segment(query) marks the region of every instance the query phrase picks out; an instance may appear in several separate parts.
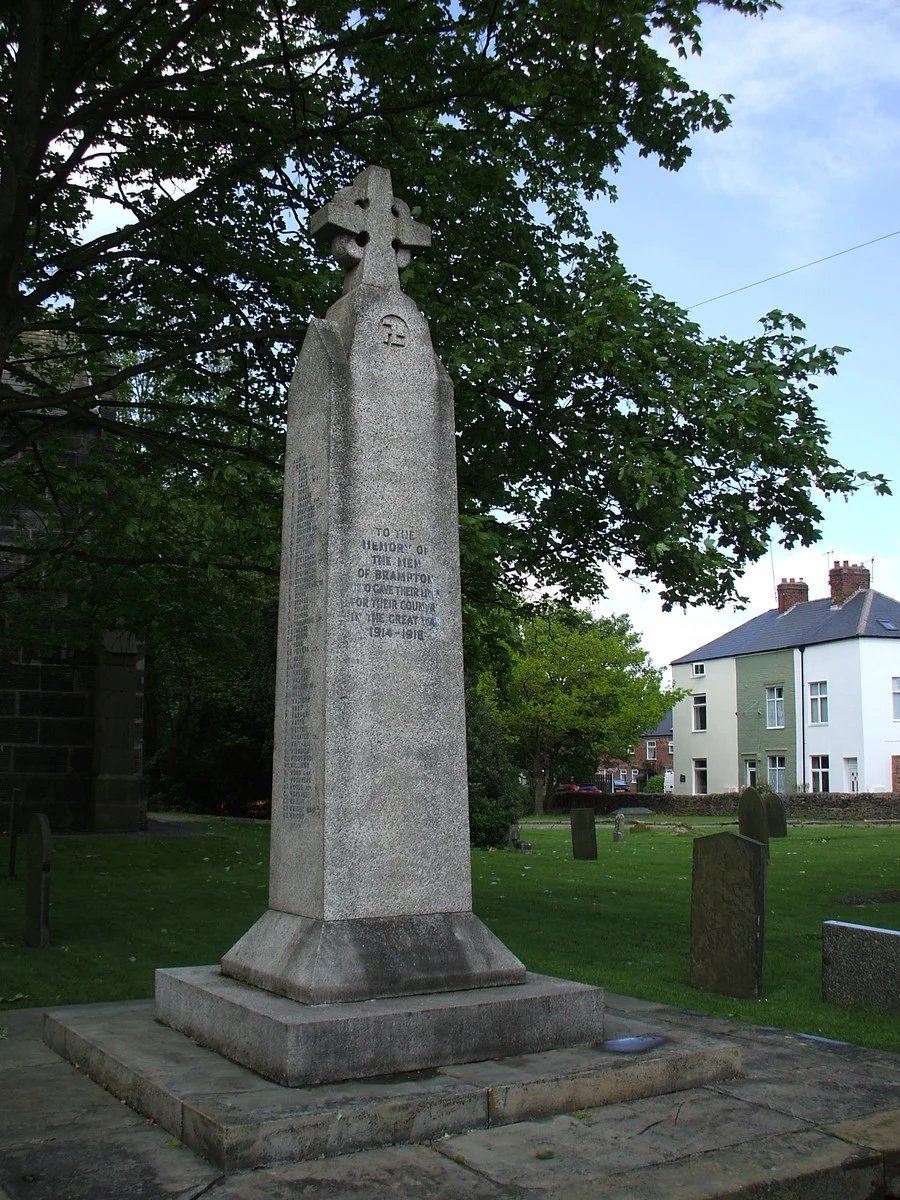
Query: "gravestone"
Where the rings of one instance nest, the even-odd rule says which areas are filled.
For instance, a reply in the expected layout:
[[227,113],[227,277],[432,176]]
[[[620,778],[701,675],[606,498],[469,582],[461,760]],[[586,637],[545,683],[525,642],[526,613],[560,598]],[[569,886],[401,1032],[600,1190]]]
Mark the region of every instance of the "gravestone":
[[735,997],[760,997],[763,993],[763,964],[766,876],[766,849],[759,841],[726,832],[695,839],[693,846],[690,941],[690,982],[693,987]]
[[518,848],[520,840],[520,828],[518,824],[512,824],[508,827],[507,840],[507,849],[513,851]]
[[890,1012],[900,1012],[900,931],[830,920],[822,923],[822,997],[824,1001],[848,1005],[866,1005]]
[[578,860],[596,860],[598,856],[596,835],[595,812],[593,808],[582,808],[570,809],[570,823],[573,859]]
[[765,846],[767,862],[769,856],[768,839],[769,835],[766,808],[760,795],[754,787],[747,787],[740,796],[738,812],[739,835],[761,842]]
[[24,940],[26,945],[37,948],[47,947],[50,943],[49,922],[50,869],[51,863],[51,838],[49,822],[46,814],[39,813],[32,815],[28,837],[28,858],[26,884],[26,914]]
[[769,792],[762,797],[766,818],[768,837],[773,838],[783,838],[787,836],[786,812],[782,796],[776,792]]
[[623,813],[617,813],[614,820],[613,839],[614,844],[624,842],[626,834],[625,817]]
[[534,975],[473,915],[471,899],[453,396],[451,381],[432,348],[427,320],[400,288],[398,272],[431,237],[394,195],[388,171],[371,166],[312,217],[311,232],[326,242],[345,271],[343,297],[309,327],[289,393],[277,661],[269,909],[214,968],[180,968],[157,972],[156,1018],[281,1083],[298,1085],[406,1070],[597,1040],[602,1023],[602,991]]

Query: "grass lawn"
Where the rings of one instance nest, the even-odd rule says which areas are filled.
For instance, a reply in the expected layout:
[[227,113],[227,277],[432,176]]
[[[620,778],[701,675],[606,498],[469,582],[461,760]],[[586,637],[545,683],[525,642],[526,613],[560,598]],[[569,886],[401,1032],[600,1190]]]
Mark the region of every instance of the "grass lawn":
[[[529,829],[532,854],[473,850],[474,910],[532,970],[602,985],[614,991],[753,1022],[900,1051],[900,1017],[821,1003],[821,921],[831,918],[900,929],[900,903],[855,905],[847,901],[900,888],[900,827],[837,825],[792,827],[787,840],[773,841],[769,873],[764,1000],[741,1001],[698,991],[688,985],[690,885],[692,834],[659,825],[614,844],[606,826],[599,827],[599,861],[573,862],[568,830]],[[215,962],[266,908],[268,824],[205,819],[190,825],[203,836],[77,835],[55,837],[51,887],[51,946],[43,951],[25,948],[21,942],[24,913],[24,840],[17,880],[0,879],[0,1009],[151,996],[154,967]],[[696,835],[716,831],[709,824],[687,820]],[[0,863],[6,864],[6,839],[0,845]]]

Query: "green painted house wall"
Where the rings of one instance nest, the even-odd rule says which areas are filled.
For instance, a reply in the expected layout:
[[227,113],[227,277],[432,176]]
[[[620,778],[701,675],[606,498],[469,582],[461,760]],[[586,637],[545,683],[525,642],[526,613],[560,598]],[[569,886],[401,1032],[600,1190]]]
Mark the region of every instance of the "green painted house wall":
[[[789,649],[758,654],[739,656],[736,660],[736,687],[738,718],[739,785],[742,789],[748,782],[747,761],[757,761],[758,779],[768,781],[768,757],[784,756],[785,762],[785,787],[792,790],[798,777],[796,757],[796,711],[794,681],[793,651]],[[783,687],[784,728],[767,728],[767,705],[766,688]]]

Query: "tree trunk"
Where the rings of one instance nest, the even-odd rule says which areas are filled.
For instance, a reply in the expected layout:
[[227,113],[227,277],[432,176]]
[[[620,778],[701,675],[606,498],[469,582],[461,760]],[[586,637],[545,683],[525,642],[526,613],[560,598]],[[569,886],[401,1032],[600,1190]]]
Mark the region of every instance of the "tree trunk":
[[535,813],[541,815],[544,811],[544,803],[546,784],[544,764],[544,755],[539,751],[535,751],[532,756],[530,778],[530,787]]

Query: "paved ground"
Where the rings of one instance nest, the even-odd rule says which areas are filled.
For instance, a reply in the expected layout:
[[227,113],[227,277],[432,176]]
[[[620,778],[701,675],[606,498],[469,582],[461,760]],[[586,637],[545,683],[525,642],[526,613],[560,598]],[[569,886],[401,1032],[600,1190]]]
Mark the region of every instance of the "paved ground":
[[900,1056],[737,1024],[616,996],[607,996],[608,1012],[724,1037],[741,1043],[745,1078],[681,1092],[449,1137],[433,1143],[366,1151],[337,1158],[223,1174],[105,1092],[42,1044],[40,1009],[0,1014],[7,1035],[0,1040],[0,1200],[238,1200],[390,1200],[522,1200],[707,1200],[725,1196],[751,1200],[874,1200],[900,1196]]

